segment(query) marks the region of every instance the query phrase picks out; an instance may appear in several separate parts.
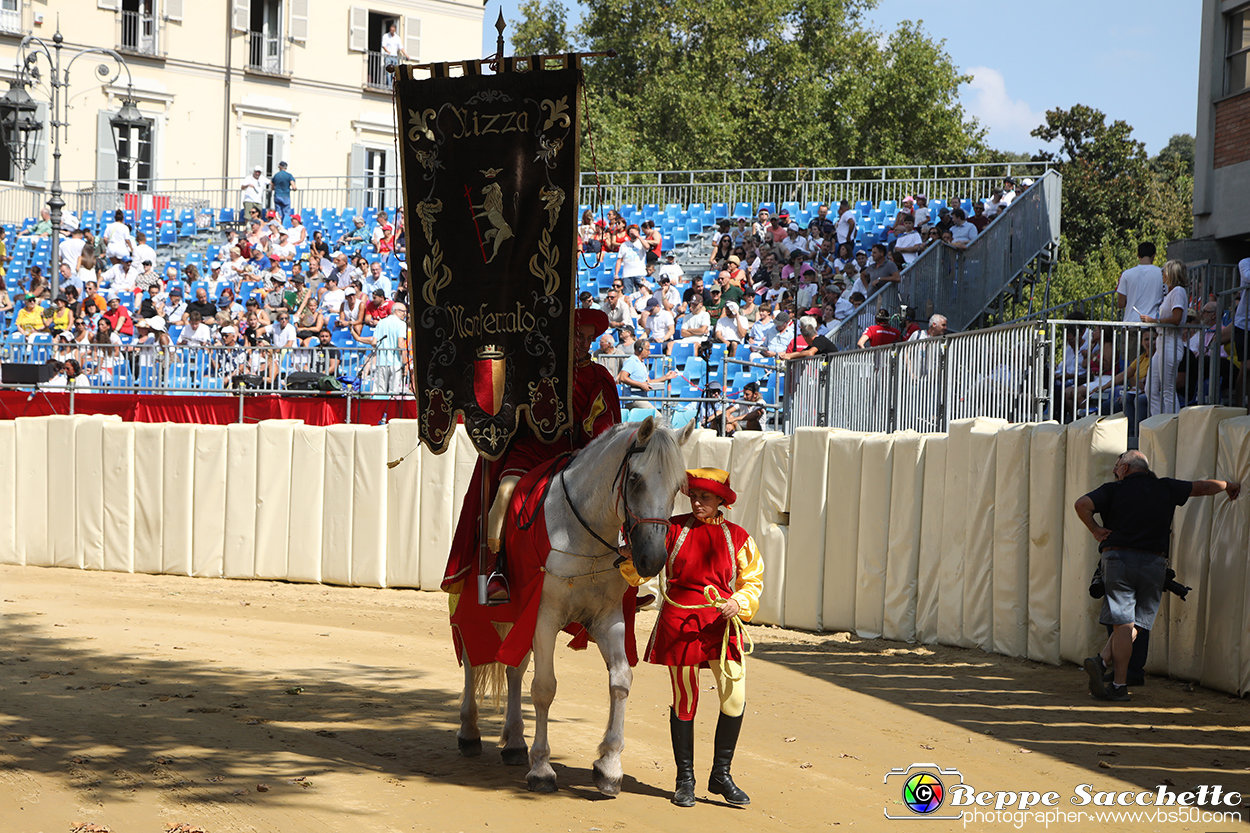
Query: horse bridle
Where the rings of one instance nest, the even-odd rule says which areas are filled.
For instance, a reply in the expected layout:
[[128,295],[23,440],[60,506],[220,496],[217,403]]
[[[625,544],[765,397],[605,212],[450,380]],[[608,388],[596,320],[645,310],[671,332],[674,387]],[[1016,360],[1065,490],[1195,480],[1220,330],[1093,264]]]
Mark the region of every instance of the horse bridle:
[[[625,484],[630,458],[644,450],[645,446],[638,444],[635,437],[624,455],[613,482],[613,487],[616,493],[616,503],[622,505],[625,516],[623,527],[624,537],[629,541],[635,529],[642,524],[655,524],[668,527],[670,521],[666,518],[640,517],[630,509]],[[608,554],[617,553],[618,545],[607,541],[590,527],[573,501],[567,487],[566,469],[561,470],[560,475],[563,492],[566,500],[575,517],[582,527],[609,550]]]

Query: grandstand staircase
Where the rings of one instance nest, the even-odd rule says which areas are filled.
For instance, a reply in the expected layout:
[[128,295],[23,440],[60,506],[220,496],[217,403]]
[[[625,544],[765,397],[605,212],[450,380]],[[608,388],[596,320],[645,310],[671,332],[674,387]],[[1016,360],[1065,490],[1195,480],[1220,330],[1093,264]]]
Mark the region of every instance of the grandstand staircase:
[[865,312],[869,318],[879,307],[900,313],[904,307],[921,322],[936,313],[946,316],[950,331],[961,331],[1003,322],[1008,300],[1031,305],[1036,293],[1029,291],[1038,285],[1048,287],[1050,273],[1057,258],[1060,228],[1061,175],[1050,169],[997,216],[965,250],[939,244],[928,247],[903,271],[899,284],[887,284],[872,295],[831,334],[839,349],[853,349],[861,331]]

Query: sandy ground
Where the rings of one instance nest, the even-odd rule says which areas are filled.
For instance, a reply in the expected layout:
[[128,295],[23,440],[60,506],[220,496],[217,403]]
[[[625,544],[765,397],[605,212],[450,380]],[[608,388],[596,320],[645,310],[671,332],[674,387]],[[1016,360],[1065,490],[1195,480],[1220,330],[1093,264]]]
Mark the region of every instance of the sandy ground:
[[[667,725],[668,679],[659,667],[637,668],[628,717],[623,795],[606,800],[593,789],[590,768],[606,717],[606,674],[597,652],[558,651],[559,692],[553,710],[552,745],[561,791],[545,797],[525,791],[524,768],[504,767],[493,749],[475,760],[458,757],[454,738],[461,676],[449,647],[443,595],[418,592],[86,572],[62,569],[0,567],[0,832],[66,831],[78,824],[107,825],[113,832],[163,831],[180,823],[208,831],[671,831],[909,829],[884,817],[883,809],[905,814],[897,781],[882,783],[888,770],[921,761],[958,769],[978,790],[1060,790],[1065,804],[1075,785],[1088,782],[1100,790],[1153,790],[1163,782],[1183,789],[1205,783],[1250,792],[1250,705],[1226,695],[1152,677],[1128,709],[1090,699],[1082,672],[954,649],[932,649],[848,636],[754,627],[747,718],[734,773],[753,801],[745,810],[704,799],[716,702],[707,677],[696,745],[700,803],[691,810],[670,806],[673,770]],[[1141,822],[1106,823],[1057,824],[1069,830],[1244,830],[1246,823]],[[922,829],[959,829],[958,823],[929,821]],[[483,730],[497,736],[500,719],[492,713]],[[653,617],[643,614],[640,641]]]

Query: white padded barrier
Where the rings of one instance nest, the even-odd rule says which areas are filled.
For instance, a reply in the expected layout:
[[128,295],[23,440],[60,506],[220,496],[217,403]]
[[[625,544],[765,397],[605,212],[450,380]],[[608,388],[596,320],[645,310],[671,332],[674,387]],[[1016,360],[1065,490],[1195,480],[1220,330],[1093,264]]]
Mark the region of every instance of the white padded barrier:
[[135,572],[157,574],[162,571],[164,466],[163,436],[165,425],[161,423],[136,423],[134,445],[134,507],[134,549],[133,568]]
[[18,475],[16,448],[16,421],[3,419],[0,423],[0,564],[24,564],[23,552],[19,551],[16,518],[16,496],[20,486]]
[[791,452],[792,440],[790,436],[770,431],[766,436],[761,459],[760,484],[760,512],[761,526],[756,538],[765,567],[763,590],[760,599],[760,606],[754,621],[761,624],[788,625],[785,598],[788,585],[788,553]]
[[[937,641],[943,645],[971,647],[970,641],[966,640],[963,632],[964,614],[964,570],[967,542],[968,511],[949,511],[944,514],[941,556],[939,564],[938,631]],[[948,501],[966,502],[969,492],[970,440],[974,419],[953,420],[949,428],[944,486]]]
[[223,553],[223,575],[228,578],[253,578],[255,574],[256,542],[257,450],[257,423],[247,424],[232,424],[227,427],[226,453],[229,476],[226,491],[226,509]]
[[731,455],[730,481],[737,495],[732,521],[742,526],[754,537],[762,528],[761,496],[762,488],[761,476],[763,453],[767,437],[759,432],[740,432],[731,441],[733,448]]
[[48,470],[48,491],[46,497],[49,508],[48,519],[48,538],[49,560],[52,565],[62,567],[83,567],[77,545],[77,526],[76,489],[71,481],[76,465],[75,443],[76,426],[84,417],[56,415],[47,417],[47,455],[45,463]]
[[48,417],[20,417],[15,420],[15,450],[17,486],[15,497],[16,543],[14,556],[16,563],[40,566],[53,566],[48,543],[48,488],[49,484],[48,447]]
[[289,532],[287,567],[287,579],[293,581],[320,582],[324,502],[328,493],[332,500],[338,492],[327,493],[325,487],[325,428],[318,426],[301,425],[295,426],[292,437],[291,483],[292,493],[288,526]]
[[257,424],[256,436],[257,452],[254,464],[256,471],[255,547],[254,577],[264,579],[285,579],[289,573],[288,564],[289,528],[293,488],[292,463],[294,432],[298,421],[286,420],[264,420]]
[[134,450],[135,422],[108,421],[102,428],[101,445],[104,463],[103,480],[104,491],[103,514],[103,563],[99,565],[87,564],[88,568],[122,572],[133,572],[134,538],[135,484],[134,476],[135,460]]
[[993,594],[992,651],[1017,658],[1026,656],[1028,627],[1030,444],[1035,425],[1029,424],[1006,425],[996,434],[993,547]]
[[916,638],[916,616],[923,492],[925,473],[925,435],[907,431],[893,434],[893,468],[891,481],[890,520],[882,631],[884,638],[899,641],[914,642]]
[[1029,446],[1027,604],[1027,658],[1056,665],[1061,661],[1060,651],[1061,581],[1062,576],[1064,531],[1068,506],[1066,502],[1067,432],[1065,427],[1052,421],[1036,425],[1031,434]]
[[831,428],[797,428],[793,436],[794,451],[791,478],[793,489],[793,510],[789,526],[789,540],[794,542],[794,557],[786,562],[785,599],[786,620],[789,626],[813,630],[823,630],[822,596],[826,558],[826,529],[829,500],[827,485],[839,483],[830,479],[828,469]]
[[75,464],[72,470],[73,480],[62,485],[63,489],[73,488],[75,492],[76,566],[83,568],[100,569],[104,562],[104,478],[103,429],[106,422],[121,422],[118,417],[92,416],[79,419],[75,427]]
[[421,587],[428,590],[436,590],[440,587],[459,514],[459,504],[454,504],[456,450],[454,444],[459,443],[461,434],[457,432],[451,441],[451,446],[441,455],[434,455],[425,444],[420,447],[422,490],[419,509],[421,522],[419,570]]
[[[1212,520],[1207,591],[1208,601],[1201,683],[1208,687],[1243,694],[1247,688],[1250,646],[1244,643],[1250,635],[1250,618],[1246,609],[1247,556],[1250,552],[1250,501],[1245,493],[1235,501],[1229,501],[1225,493],[1209,498],[1196,498],[1212,503]],[[1219,424],[1216,475],[1218,479],[1250,483],[1250,416],[1225,419]]]
[[966,641],[985,651],[993,651],[993,565],[995,522],[995,501],[997,462],[997,434],[1008,424],[1002,420],[978,418],[973,421],[968,438],[968,491],[965,559],[963,581],[963,633]]
[[391,587],[421,588],[420,574],[421,496],[422,474],[418,435],[419,420],[397,420],[390,420],[387,425],[387,463],[395,465],[386,472],[388,513],[387,525],[386,584]]
[[[829,439],[827,481],[831,486],[828,490],[825,535],[825,558],[821,620],[825,631],[855,631],[859,530],[864,441],[867,433],[839,430],[832,430]],[[792,489],[792,523],[799,495]],[[797,550],[804,545],[795,539],[787,548]],[[788,611],[786,620],[790,621],[794,611]]]
[[[1175,477],[1176,469],[1177,433],[1179,425],[1179,414],[1164,414],[1150,417],[1139,425],[1139,450],[1145,454],[1154,474],[1159,477]],[[1150,633],[1150,644],[1145,668],[1147,673],[1167,676],[1169,672],[1169,624],[1172,594],[1164,592],[1154,626]]]
[[855,575],[855,632],[862,638],[877,638],[882,635],[890,526],[890,503],[892,492],[893,460],[893,435],[881,433],[867,435],[863,441],[860,486],[860,502]]
[[699,450],[699,460],[698,467],[714,467],[727,471],[731,469],[734,443],[731,438],[713,436],[704,437],[700,443]]
[[945,484],[948,438],[947,434],[929,434],[925,436],[924,453],[925,469],[922,487],[922,499],[916,599],[916,638],[920,643],[931,644],[937,643],[941,553],[944,530]]
[[194,462],[194,514],[192,525],[191,574],[198,577],[222,577],[225,536],[223,524],[227,506],[227,484],[230,474],[227,464],[228,430],[225,425],[198,425],[195,433]]
[[322,581],[331,584],[350,585],[352,576],[352,532],[355,492],[353,486],[353,474],[355,466],[355,428],[350,425],[331,425],[326,428],[325,461],[325,496],[323,515],[321,564]]
[[700,446],[705,440],[715,438],[716,434],[715,430],[704,428],[695,428],[687,442],[683,447],[684,465],[686,469],[699,468],[700,452]]
[[1077,499],[1113,478],[1112,471],[1116,460],[1127,448],[1127,420],[1122,417],[1107,418],[1091,415],[1068,425],[1068,448],[1064,504],[1064,536],[1063,559],[1060,581],[1060,653],[1061,659],[1078,664],[1100,648],[1106,639],[1105,628],[1097,622],[1101,603],[1088,595],[1088,584],[1099,559],[1097,542],[1076,515],[1072,508]]
[[173,575],[191,575],[193,558],[193,523],[196,506],[195,444],[198,425],[191,424],[170,424],[165,425],[162,434],[163,491],[161,509],[161,572]]
[[[1171,562],[1180,582],[1199,590],[1184,602],[1169,603],[1168,644],[1169,675],[1188,680],[1199,680],[1204,662],[1204,635],[1211,584],[1208,577],[1213,501],[1209,498],[1192,498],[1183,506],[1176,509],[1171,544]],[[1224,420],[1245,415],[1244,409],[1218,406],[1185,407],[1180,413],[1177,434],[1176,478],[1190,480],[1216,477],[1219,424]]]
[[357,426],[355,431],[353,486],[352,551],[351,572],[352,584],[357,586],[386,587],[386,568],[387,496],[386,477],[387,449],[386,428],[382,426]]

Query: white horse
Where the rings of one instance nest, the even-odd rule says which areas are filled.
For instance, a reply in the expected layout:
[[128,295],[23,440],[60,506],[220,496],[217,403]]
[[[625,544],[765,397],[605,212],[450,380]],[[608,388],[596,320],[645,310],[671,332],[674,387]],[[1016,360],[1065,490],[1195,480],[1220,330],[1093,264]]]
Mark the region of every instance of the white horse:
[[[638,572],[645,576],[658,575],[667,557],[666,536],[675,496],[686,480],[681,446],[691,437],[693,421],[679,433],[649,417],[640,423],[614,426],[581,450],[563,472],[553,478],[544,502],[546,526],[551,549],[546,556],[541,601],[530,654],[515,668],[506,668],[507,710],[501,741],[503,763],[518,766],[526,763],[526,745],[521,708],[521,681],[531,655],[536,663],[531,695],[536,714],[535,740],[528,756],[527,787],[536,792],[555,792],[557,779],[551,764],[547,717],[556,692],[554,652],[557,635],[568,623],[581,623],[597,644],[608,668],[610,703],[608,724],[593,767],[595,785],[605,796],[620,793],[625,709],[633,678],[625,650],[625,625],[622,605],[627,583],[616,568],[618,532],[624,528]],[[465,680],[457,737],[461,753],[472,757],[482,751],[478,720],[478,699],[484,689],[480,677],[487,669],[472,667],[466,652],[462,655]]]

